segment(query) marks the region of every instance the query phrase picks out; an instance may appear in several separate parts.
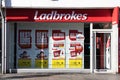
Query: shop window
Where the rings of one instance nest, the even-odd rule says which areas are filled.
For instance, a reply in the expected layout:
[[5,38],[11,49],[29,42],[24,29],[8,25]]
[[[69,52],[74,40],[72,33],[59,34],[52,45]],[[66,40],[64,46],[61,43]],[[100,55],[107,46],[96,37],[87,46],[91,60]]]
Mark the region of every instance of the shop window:
[[[53,23],[54,24],[47,23],[38,23],[38,24],[35,28],[34,23],[29,27],[25,26],[28,24],[23,24],[22,23],[23,27],[22,26],[18,24],[16,37],[17,49],[16,47],[17,59],[16,57],[17,61],[16,62],[17,68],[34,68],[43,69],[47,68],[54,69],[54,68],[59,69],[63,68],[76,69],[90,69],[90,23]],[[53,27],[52,28],[48,27],[48,25]],[[45,24],[46,24],[44,28],[43,25]],[[58,26],[56,29],[56,25]],[[62,24],[62,26],[60,25]],[[38,26],[39,24],[39,28]]]

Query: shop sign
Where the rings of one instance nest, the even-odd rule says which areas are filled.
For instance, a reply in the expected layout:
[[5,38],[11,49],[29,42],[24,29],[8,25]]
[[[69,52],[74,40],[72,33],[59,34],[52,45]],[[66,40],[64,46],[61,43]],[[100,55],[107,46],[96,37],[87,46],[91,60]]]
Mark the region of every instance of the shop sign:
[[84,14],[80,13],[76,13],[75,11],[71,11],[71,13],[59,13],[56,11],[51,11],[51,12],[47,14],[48,13],[41,13],[40,15],[38,11],[36,11],[34,16],[34,20],[86,20],[88,15],[87,13],[82,13]]
[[7,13],[6,16],[6,20],[9,21],[25,21],[40,22],[104,22],[102,21],[107,22],[111,22],[112,20],[112,9],[86,9],[88,10],[84,9],[7,9],[6,12]]

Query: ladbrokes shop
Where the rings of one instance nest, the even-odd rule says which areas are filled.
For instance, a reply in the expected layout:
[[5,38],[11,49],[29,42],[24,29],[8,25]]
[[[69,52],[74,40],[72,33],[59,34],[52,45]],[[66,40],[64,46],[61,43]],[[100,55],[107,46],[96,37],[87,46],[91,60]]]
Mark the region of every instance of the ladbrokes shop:
[[5,67],[6,71],[13,72],[15,71],[19,73],[22,72],[76,72],[83,73],[81,72],[92,73],[117,73],[118,71],[118,16],[119,8],[117,7],[113,9],[16,9],[14,8],[10,9],[6,9],[6,22],[5,29],[3,29],[7,32],[4,32],[5,36],[6,42],[5,46],[6,54],[4,55],[6,63]]

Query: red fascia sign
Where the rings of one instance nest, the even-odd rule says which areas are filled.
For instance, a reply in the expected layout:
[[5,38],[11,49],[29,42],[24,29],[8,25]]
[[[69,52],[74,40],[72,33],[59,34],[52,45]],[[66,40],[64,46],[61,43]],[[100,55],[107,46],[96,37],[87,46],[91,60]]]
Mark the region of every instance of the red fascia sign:
[[112,9],[79,9],[81,10],[77,9],[7,9],[6,12],[6,20],[9,21],[25,21],[40,22],[111,22],[112,20]]

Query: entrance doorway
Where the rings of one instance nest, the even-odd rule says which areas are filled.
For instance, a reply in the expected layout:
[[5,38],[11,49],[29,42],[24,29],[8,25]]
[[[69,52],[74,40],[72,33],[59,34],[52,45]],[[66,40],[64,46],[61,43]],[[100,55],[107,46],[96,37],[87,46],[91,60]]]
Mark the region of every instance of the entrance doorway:
[[93,47],[92,51],[93,49],[93,64],[94,72],[106,72],[110,70],[111,70],[111,33],[106,31],[93,31],[93,40],[92,41]]

